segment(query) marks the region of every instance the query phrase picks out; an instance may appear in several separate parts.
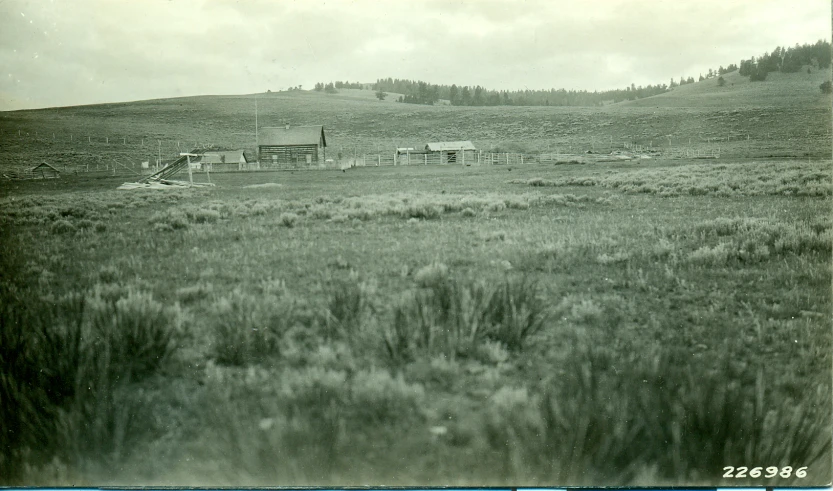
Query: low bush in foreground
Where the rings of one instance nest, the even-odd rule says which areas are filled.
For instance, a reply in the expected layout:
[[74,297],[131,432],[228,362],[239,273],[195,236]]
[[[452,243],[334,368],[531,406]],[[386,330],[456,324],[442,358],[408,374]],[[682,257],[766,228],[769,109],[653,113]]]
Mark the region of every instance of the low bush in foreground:
[[153,374],[173,351],[175,338],[181,331],[182,314],[177,307],[165,307],[145,293],[129,290],[117,298],[108,298],[97,292],[54,299],[24,299],[23,292],[4,289],[0,298],[0,363],[4,368],[0,377],[0,445],[4,450],[0,463],[0,482],[13,483],[22,478],[25,468],[40,465],[57,458],[78,468],[85,458],[118,460],[128,448],[132,435],[127,427],[130,408],[118,402],[118,397],[129,384]]
[[[712,485],[720,481],[723,466],[742,459],[750,467],[776,465],[807,466],[816,479],[822,479],[831,466],[823,460],[831,454],[830,395],[821,393],[791,404],[772,403],[761,373],[751,388],[739,383],[729,367],[730,360],[724,357],[708,376],[695,376],[690,367],[673,356],[641,353],[625,360],[589,338],[577,338],[565,367],[567,374],[547,379],[532,392],[522,388],[504,388],[492,397],[483,427],[509,481],[536,476],[537,481],[573,485],[589,485],[603,480],[638,485],[655,485],[660,482]],[[782,485],[802,483],[794,474],[779,481]]]
[[283,336],[298,323],[305,324],[301,310],[296,301],[287,295],[273,295],[255,296],[240,290],[235,290],[224,296],[218,296],[212,307],[211,323],[214,340],[212,346],[213,356],[216,361],[223,364],[242,366],[257,362],[271,356],[280,356],[282,347]]
[[432,278],[432,282],[422,281],[422,288],[406,293],[394,307],[393,319],[385,334],[385,348],[390,359],[398,363],[426,356],[430,357],[440,354],[450,358],[473,356],[479,347],[488,340],[496,341],[513,350],[521,350],[530,338],[542,330],[546,319],[546,305],[538,296],[537,284],[525,278],[508,279],[492,288],[480,282],[467,282],[444,276]]

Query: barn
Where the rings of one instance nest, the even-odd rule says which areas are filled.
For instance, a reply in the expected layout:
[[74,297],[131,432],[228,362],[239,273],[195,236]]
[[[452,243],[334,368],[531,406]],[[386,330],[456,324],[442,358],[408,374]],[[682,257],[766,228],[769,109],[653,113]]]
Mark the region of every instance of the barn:
[[45,162],[30,169],[30,172],[34,178],[60,178],[60,173],[57,169]]
[[205,152],[200,159],[201,168],[212,172],[248,170],[248,161],[243,150],[235,150],[233,151],[217,151]]
[[[437,160],[441,164],[453,164],[460,163],[465,164],[467,160],[469,164],[474,163],[475,157],[474,152],[476,149],[471,141],[452,141],[448,142],[436,142],[426,144],[425,149],[432,157],[432,160]],[[466,154],[467,150],[470,152],[468,156]]]
[[307,126],[293,126],[287,125],[283,127],[264,127],[259,130],[258,143],[258,157],[261,167],[283,169],[291,169],[324,166],[326,159],[326,139],[323,125]]

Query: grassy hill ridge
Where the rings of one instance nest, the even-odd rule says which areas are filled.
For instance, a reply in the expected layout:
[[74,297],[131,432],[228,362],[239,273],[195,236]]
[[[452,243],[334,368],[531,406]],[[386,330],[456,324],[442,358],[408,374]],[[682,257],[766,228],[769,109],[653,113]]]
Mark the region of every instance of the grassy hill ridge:
[[773,73],[765,82],[753,83],[735,73],[724,75],[727,85],[719,88],[715,78],[689,84],[659,96],[597,108],[575,107],[475,107],[415,105],[376,100],[371,91],[346,89],[336,95],[304,90],[261,94],[202,96],[0,113],[0,165],[8,169],[23,169],[44,161],[67,166],[105,165],[113,159],[131,162],[169,158],[197,144],[255,151],[255,102],[257,98],[259,126],[323,124],[327,130],[328,155],[391,152],[398,146],[420,146],[429,141],[471,140],[482,150],[535,152],[557,150],[563,153],[603,152],[622,147],[624,142],[658,146],[720,146],[722,154],[737,157],[828,157],[830,153],[831,98],[817,88],[830,72]]

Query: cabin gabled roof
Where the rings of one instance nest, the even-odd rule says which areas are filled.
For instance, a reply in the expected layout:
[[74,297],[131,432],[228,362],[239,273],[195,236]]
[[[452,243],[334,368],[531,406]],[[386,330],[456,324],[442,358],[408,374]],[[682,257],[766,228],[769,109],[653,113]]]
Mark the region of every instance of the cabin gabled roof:
[[326,148],[326,142],[323,125],[316,125],[312,126],[268,127],[260,128],[258,136],[258,146],[278,146],[301,145],[319,145],[320,142]]

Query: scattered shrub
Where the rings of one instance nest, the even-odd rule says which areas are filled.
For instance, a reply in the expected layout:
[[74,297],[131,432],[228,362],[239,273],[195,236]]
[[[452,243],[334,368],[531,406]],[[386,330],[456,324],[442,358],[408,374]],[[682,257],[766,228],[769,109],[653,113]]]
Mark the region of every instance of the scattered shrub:
[[294,213],[289,212],[285,212],[280,214],[279,221],[280,225],[285,227],[290,228],[294,227],[298,220],[298,215]]
[[189,221],[187,216],[183,211],[176,209],[170,208],[163,211],[155,212],[149,220],[156,230],[182,230],[189,227]]
[[537,284],[526,279],[513,280],[507,279],[492,290],[479,282],[462,282],[443,277],[442,281],[436,281],[419,290],[405,294],[394,307],[394,319],[385,334],[385,348],[391,359],[398,362],[415,359],[419,355],[434,356],[440,354],[450,358],[473,356],[480,345],[488,339],[501,343],[512,351],[522,349],[528,339],[543,328],[546,317],[546,304],[537,297]]
[[489,296],[485,313],[485,322],[488,326],[486,332],[487,337],[502,343],[511,350],[519,350],[523,348],[528,339],[542,330],[546,319],[546,304],[538,296],[538,284],[531,280],[524,277],[517,279],[507,279],[499,285]]
[[51,224],[49,231],[54,234],[72,234],[77,231],[77,227],[71,222],[67,220],[63,219],[59,219]]
[[447,280],[449,271],[447,266],[442,263],[433,263],[419,269],[414,275],[414,279],[417,284],[423,287],[433,287]]
[[622,251],[611,254],[603,253],[597,256],[596,260],[599,264],[606,265],[615,264],[625,262],[630,258],[630,254],[626,252],[620,252]]
[[118,282],[121,277],[121,271],[117,268],[111,265],[109,265],[100,267],[98,274],[98,279],[105,283],[114,283]]
[[221,217],[220,211],[208,208],[186,208],[184,212],[191,223],[201,224],[206,223],[216,223]]
[[2,292],[0,307],[0,360],[5,368],[0,380],[0,396],[4,402],[0,407],[0,441],[4,450],[4,458],[0,459],[0,481],[12,482],[21,477],[24,463],[37,467],[56,457],[71,464],[91,455],[117,460],[128,450],[135,427],[130,427],[127,410],[137,408],[120,402],[130,393],[124,387],[154,373],[175,348],[175,340],[181,330],[181,314],[176,307],[163,307],[148,294],[128,289],[125,296],[111,300],[96,293],[71,295],[46,302],[27,300],[26,304],[16,300],[13,292]]
[[150,294],[128,288],[127,295],[115,301],[96,295],[90,299],[90,306],[92,327],[98,338],[93,342],[96,349],[108,351],[113,364],[117,366],[121,375],[135,379],[153,372],[161,365],[174,350],[176,338],[180,333],[183,316],[178,307],[166,307],[154,300]]
[[405,421],[419,417],[421,404],[424,398],[424,391],[421,385],[407,383],[401,375],[395,378],[391,376],[388,371],[376,369],[358,371],[351,382],[351,405],[355,410],[354,417],[359,423],[376,425],[388,423]]
[[218,298],[212,307],[212,326],[215,340],[213,344],[213,354],[218,363],[241,366],[260,361],[264,357],[280,354],[280,344],[282,335],[293,323],[294,303],[273,298],[257,298],[237,289],[226,296]]
[[438,218],[442,213],[442,208],[434,205],[422,203],[417,204],[415,203],[404,205],[401,211],[401,216],[404,218],[431,219]]
[[508,183],[535,186],[600,186],[628,193],[646,193],[669,197],[684,195],[744,196],[757,195],[831,196],[832,190],[829,165],[823,162],[778,162],[764,165],[757,163],[718,166],[707,164],[694,164],[668,168],[656,168],[616,171],[606,176],[577,176],[546,180],[539,178],[528,180],[513,180]]
[[498,212],[502,211],[506,209],[506,206],[504,202],[500,201],[493,201],[495,202],[490,202],[485,208],[489,211],[494,212]]
[[703,246],[689,254],[688,257],[689,261],[697,264],[712,265],[716,266],[725,264],[728,260],[730,251],[730,246],[725,243],[721,243],[713,247]]
[[372,312],[373,308],[368,299],[367,285],[353,281],[339,282],[330,288],[330,292],[328,298],[326,327],[327,325],[327,337],[331,339],[344,338],[354,340],[362,328],[369,322],[369,316]]
[[418,355],[431,356],[442,354],[450,358],[469,355],[483,334],[483,319],[485,312],[486,290],[481,284],[464,285],[450,280],[444,280],[417,291],[406,293],[394,307],[394,318],[384,337],[385,349],[391,360],[399,363],[415,359]]

